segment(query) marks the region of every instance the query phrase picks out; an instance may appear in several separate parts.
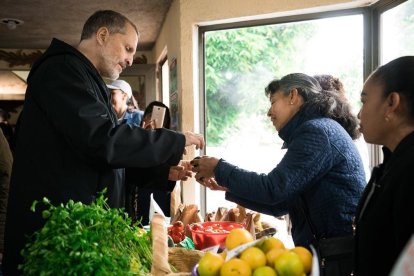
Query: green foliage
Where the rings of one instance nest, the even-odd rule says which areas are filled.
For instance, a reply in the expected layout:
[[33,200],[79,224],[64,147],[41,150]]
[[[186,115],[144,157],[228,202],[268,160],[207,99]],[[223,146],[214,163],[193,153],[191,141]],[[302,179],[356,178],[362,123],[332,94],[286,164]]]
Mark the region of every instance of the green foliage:
[[288,25],[276,25],[233,29],[206,33],[205,54],[205,80],[207,109],[206,116],[206,132],[209,145],[214,146],[223,142],[228,135],[244,125],[236,125],[241,114],[265,114],[268,107],[268,100],[264,95],[264,87],[283,70],[284,72],[286,66],[281,66],[287,58],[294,56],[297,44],[305,42],[306,38],[312,35],[312,28],[305,24],[292,24]]
[[[104,191],[92,204],[88,205],[70,200],[67,204],[54,207],[45,197],[42,202],[48,207],[42,214],[47,221],[43,228],[34,234],[34,240],[28,243],[22,252],[25,262],[19,267],[25,275],[144,275],[150,271],[152,260],[150,234],[142,231],[137,227],[131,226],[131,220],[122,210],[109,208],[103,196]],[[31,207],[34,211],[37,202]]]

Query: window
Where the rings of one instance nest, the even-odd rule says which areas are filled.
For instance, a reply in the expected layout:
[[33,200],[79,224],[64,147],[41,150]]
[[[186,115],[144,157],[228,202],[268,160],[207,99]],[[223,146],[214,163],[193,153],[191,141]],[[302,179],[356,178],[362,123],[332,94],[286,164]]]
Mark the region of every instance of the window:
[[[206,155],[220,157],[244,169],[263,173],[267,173],[275,167],[283,157],[285,151],[281,149],[282,143],[266,114],[270,104],[264,93],[264,88],[271,80],[293,72],[302,72],[310,75],[319,74],[330,74],[340,78],[344,84],[348,97],[357,111],[359,107],[360,90],[363,83],[363,16],[361,13],[328,18],[286,23],[211,31],[206,31],[204,40],[205,58],[205,77]],[[234,203],[225,200],[223,192],[206,190],[206,212],[212,212],[220,206],[234,207]]]
[[380,17],[380,32],[381,36],[380,43],[381,47],[380,56],[380,63],[384,64],[398,57],[408,55],[414,55],[414,0],[410,0],[382,13]]

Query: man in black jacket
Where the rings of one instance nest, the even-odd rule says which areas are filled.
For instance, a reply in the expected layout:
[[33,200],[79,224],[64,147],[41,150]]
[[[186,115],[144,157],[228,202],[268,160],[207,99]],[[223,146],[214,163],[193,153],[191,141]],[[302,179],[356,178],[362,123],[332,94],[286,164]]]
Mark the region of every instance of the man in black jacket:
[[112,108],[106,85],[102,78],[117,79],[124,68],[131,65],[138,41],[138,32],[136,26],[124,16],[113,11],[98,11],[87,20],[84,26],[79,45],[75,48],[55,38],[45,53],[34,65],[28,78],[28,85],[24,107],[20,120],[12,176],[6,225],[4,271],[5,275],[18,275],[17,266],[23,261],[20,252],[27,240],[26,236],[41,228],[44,223],[39,207],[34,214],[29,209],[34,200],[40,200],[45,196],[54,204],[65,203],[70,199],[87,203],[92,202],[96,194],[106,188],[109,206],[116,208],[124,206],[124,185],[115,181],[115,168],[138,167],[142,168],[158,166],[167,178],[170,166],[176,165],[182,157],[185,146],[194,145],[198,148],[205,146],[203,136],[189,132],[183,134],[163,129],[147,130],[125,124],[117,125],[117,120]]

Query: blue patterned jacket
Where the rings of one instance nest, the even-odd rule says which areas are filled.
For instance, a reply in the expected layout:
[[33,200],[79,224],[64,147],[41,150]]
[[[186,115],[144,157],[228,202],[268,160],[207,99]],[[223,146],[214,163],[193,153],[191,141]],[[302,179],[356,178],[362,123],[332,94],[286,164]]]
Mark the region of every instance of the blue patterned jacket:
[[221,159],[215,169],[215,178],[219,184],[230,189],[226,194],[226,199],[237,203],[250,209],[263,213],[278,216],[289,214],[292,222],[292,235],[295,245],[307,246],[313,241],[313,234],[304,215],[306,209],[318,238],[325,238],[350,235],[352,231],[352,219],[355,214],[357,204],[365,186],[365,179],[363,165],[358,152],[351,138],[342,126],[332,119],[309,115],[300,110],[279,132],[279,136],[284,140],[284,148],[288,149],[280,163],[268,174],[260,174],[239,168]]

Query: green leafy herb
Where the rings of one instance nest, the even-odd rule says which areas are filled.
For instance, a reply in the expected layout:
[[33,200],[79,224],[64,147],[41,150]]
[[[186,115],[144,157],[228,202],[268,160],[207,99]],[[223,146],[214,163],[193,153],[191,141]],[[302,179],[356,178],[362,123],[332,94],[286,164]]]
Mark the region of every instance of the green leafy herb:
[[[88,205],[70,200],[66,205],[54,206],[44,197],[43,202],[48,208],[41,213],[47,220],[44,227],[35,233],[32,241],[28,243],[22,251],[24,262],[20,267],[24,275],[144,275],[150,271],[152,262],[152,255],[150,233],[144,231],[136,226],[131,226],[131,220],[122,209],[113,209],[109,208],[103,196],[105,189],[94,202]],[[33,202],[32,210],[35,210],[37,202]]]

